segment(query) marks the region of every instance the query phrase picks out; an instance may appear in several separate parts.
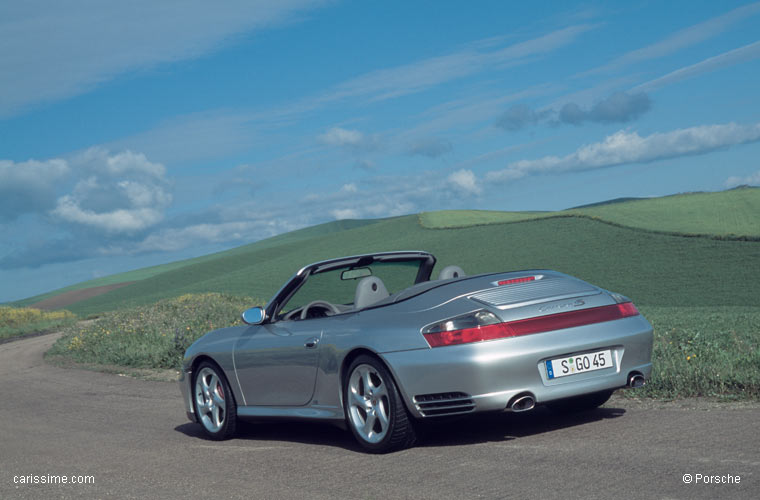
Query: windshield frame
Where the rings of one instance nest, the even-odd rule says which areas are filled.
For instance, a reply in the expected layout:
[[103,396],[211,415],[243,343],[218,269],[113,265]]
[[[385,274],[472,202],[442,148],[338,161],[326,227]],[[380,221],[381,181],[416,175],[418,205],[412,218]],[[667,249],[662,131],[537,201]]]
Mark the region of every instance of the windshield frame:
[[322,261],[311,264],[302,268],[287,282],[283,286],[268,303],[265,309],[266,313],[266,322],[278,321],[277,317],[282,309],[306,282],[310,276],[329,271],[365,267],[377,262],[418,262],[418,270],[413,285],[429,280],[437,259],[431,254],[423,251],[396,251],[359,255]]

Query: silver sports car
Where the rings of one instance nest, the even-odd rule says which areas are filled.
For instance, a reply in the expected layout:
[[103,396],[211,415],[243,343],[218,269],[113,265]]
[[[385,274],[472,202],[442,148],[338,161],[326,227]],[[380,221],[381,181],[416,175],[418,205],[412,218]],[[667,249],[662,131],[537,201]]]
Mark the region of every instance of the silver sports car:
[[651,373],[652,327],[629,299],[553,270],[531,270],[466,276],[461,267],[447,266],[431,279],[436,260],[430,253],[417,251],[375,253],[323,261],[301,268],[274,296],[265,308],[253,307],[242,314],[246,326],[224,328],[204,335],[186,350],[180,384],[189,420],[200,423],[209,438],[224,439],[234,435],[238,419],[284,418],[318,420],[346,425],[363,448],[371,452],[386,452],[413,445],[419,422],[486,411],[527,411],[542,403],[558,409],[587,409],[602,405],[616,388],[642,386]]

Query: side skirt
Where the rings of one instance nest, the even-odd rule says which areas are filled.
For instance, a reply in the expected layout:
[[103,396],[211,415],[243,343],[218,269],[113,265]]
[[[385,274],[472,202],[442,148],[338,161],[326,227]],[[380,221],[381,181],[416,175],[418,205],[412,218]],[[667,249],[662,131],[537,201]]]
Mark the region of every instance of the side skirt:
[[334,423],[339,423],[345,421],[344,413],[341,407],[326,406],[294,407],[277,407],[255,406],[238,406],[237,411],[238,417],[248,419],[283,419],[306,420],[316,420]]

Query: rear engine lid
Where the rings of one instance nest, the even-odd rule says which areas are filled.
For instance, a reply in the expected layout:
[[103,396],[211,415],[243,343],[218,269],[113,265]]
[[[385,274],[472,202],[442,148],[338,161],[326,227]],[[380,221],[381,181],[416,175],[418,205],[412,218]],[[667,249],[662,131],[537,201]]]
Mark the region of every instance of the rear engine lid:
[[601,293],[600,289],[584,281],[564,274],[551,271],[539,271],[537,272],[513,273],[496,278],[491,283],[494,287],[468,295],[469,299],[503,310],[550,301],[595,295]]

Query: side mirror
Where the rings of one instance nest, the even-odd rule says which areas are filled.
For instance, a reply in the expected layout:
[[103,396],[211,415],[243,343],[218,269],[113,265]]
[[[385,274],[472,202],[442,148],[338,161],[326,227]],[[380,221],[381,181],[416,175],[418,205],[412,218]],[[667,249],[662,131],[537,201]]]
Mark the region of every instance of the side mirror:
[[253,307],[244,311],[241,316],[243,322],[249,325],[256,325],[260,324],[264,321],[266,317],[266,313],[262,307]]

